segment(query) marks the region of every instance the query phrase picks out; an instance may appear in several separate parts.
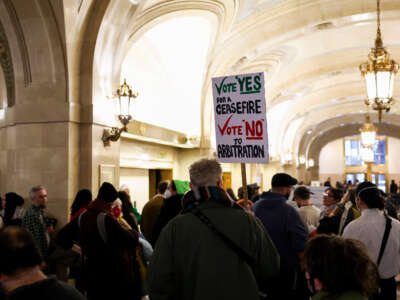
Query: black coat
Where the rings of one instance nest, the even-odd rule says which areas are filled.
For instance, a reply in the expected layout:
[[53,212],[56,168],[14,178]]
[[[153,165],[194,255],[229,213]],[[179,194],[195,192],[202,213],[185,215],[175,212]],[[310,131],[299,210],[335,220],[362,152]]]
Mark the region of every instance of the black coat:
[[[107,241],[104,242],[99,232],[97,221],[98,211],[89,207],[86,213],[83,214],[80,220],[76,218],[62,228],[58,234],[57,239],[59,244],[65,249],[70,249],[75,242],[79,242],[85,259],[83,260],[84,272],[84,278],[86,279],[88,299],[102,300],[103,299],[121,299],[125,297],[127,293],[131,295],[132,299],[140,299],[140,281],[137,270],[130,265],[131,261],[126,255],[127,252],[133,253],[138,245],[138,236],[137,232],[133,230],[129,231],[122,228],[120,224],[110,216],[106,215],[104,221],[105,230],[107,235]],[[129,270],[136,271],[134,279],[129,272]]]
[[165,199],[161,208],[159,216],[157,220],[153,229],[152,236],[150,241],[153,246],[154,247],[162,229],[168,224],[168,222],[178,215],[182,210],[182,203],[181,203],[183,195],[177,194]]

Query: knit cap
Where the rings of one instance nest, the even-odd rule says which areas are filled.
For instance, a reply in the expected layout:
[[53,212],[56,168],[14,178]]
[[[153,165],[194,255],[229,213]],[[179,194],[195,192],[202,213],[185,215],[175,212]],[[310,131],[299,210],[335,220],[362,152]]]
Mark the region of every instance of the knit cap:
[[184,194],[190,189],[190,185],[189,181],[175,180],[173,180],[177,193],[178,194]]

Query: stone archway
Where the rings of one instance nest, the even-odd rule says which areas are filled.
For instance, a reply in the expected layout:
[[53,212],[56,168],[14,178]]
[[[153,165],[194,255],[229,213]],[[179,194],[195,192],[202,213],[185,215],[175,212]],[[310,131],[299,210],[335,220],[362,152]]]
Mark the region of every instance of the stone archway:
[[[359,135],[360,124],[350,124],[339,127],[331,129],[327,131],[323,134],[315,138],[310,144],[308,148],[308,156],[306,157],[313,159],[315,163],[314,167],[310,169],[311,176],[311,180],[319,180],[319,155],[323,147],[332,141],[337,139],[347,137],[345,136]],[[375,124],[378,129],[378,134],[400,139],[400,125],[386,124]]]

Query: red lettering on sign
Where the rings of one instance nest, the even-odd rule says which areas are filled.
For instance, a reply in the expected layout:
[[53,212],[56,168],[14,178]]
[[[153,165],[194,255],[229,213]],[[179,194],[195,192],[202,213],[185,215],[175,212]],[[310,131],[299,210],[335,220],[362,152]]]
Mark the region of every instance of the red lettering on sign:
[[253,119],[250,123],[245,120],[242,121],[245,123],[246,135],[246,139],[249,140],[262,140],[263,138],[263,125],[262,121],[264,121],[264,119],[263,119],[255,121]]
[[218,124],[218,127],[221,135],[225,135],[224,134],[229,124],[229,122],[233,116],[232,114],[225,122],[224,126],[223,127],[222,129]]

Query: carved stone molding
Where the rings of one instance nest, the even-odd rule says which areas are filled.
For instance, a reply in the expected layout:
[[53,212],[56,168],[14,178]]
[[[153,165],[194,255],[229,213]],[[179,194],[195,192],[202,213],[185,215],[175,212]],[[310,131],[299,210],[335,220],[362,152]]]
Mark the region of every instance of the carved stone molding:
[[2,68],[4,75],[6,85],[8,106],[12,106],[15,102],[15,86],[14,73],[11,53],[6,35],[5,34],[4,27],[0,21],[0,64]]
[[[32,83],[32,78],[30,62],[27,45],[25,39],[22,27],[15,8],[13,2],[10,0],[3,0],[5,6],[8,14],[11,21],[11,24],[15,32],[17,39],[19,49],[23,68],[24,76],[24,81],[25,87]],[[13,106],[15,102],[10,105],[10,101],[8,106]]]

